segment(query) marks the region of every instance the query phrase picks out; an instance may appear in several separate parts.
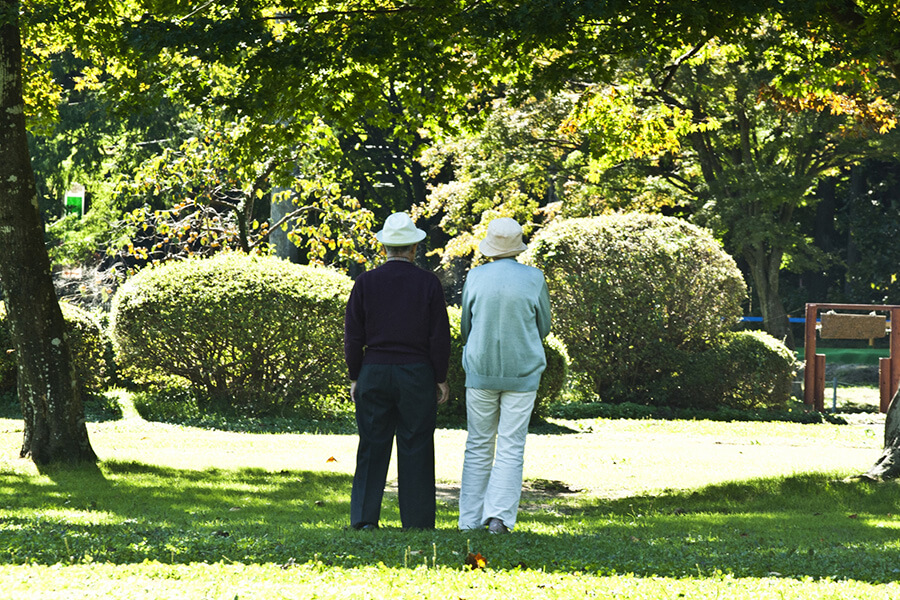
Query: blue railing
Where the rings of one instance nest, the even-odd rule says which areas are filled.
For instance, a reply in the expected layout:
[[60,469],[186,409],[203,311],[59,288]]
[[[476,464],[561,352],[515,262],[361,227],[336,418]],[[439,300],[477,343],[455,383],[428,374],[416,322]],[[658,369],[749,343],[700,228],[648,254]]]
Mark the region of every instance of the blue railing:
[[[741,320],[745,322],[763,322],[763,317],[745,316]],[[807,319],[803,318],[790,317],[788,322],[795,323],[805,323]]]

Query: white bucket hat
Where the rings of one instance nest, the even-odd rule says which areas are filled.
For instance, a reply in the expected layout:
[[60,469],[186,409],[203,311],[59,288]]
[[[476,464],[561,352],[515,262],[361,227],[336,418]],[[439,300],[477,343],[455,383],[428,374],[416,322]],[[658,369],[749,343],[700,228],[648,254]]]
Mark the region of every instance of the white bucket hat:
[[522,239],[522,228],[513,218],[504,217],[493,220],[489,223],[486,236],[479,244],[479,250],[485,256],[491,258],[502,258],[516,256],[527,248]]
[[382,230],[376,233],[376,239],[385,246],[390,246],[397,247],[408,246],[419,242],[426,237],[426,233],[422,230],[417,228],[411,219],[406,213],[400,212],[390,215],[385,221]]

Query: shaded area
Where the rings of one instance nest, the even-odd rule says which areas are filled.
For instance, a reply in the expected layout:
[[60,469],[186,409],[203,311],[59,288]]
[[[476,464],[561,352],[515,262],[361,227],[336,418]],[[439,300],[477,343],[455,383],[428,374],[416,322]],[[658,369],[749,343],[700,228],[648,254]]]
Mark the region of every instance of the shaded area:
[[[103,422],[119,420],[123,417],[122,409],[114,399],[103,395],[92,396],[88,395],[82,399],[86,422]],[[21,405],[15,392],[7,392],[0,395],[0,418],[4,419],[23,420]]]
[[683,409],[660,406],[643,405],[629,402],[619,403],[599,402],[570,403],[557,405],[551,408],[550,417],[565,419],[591,419],[596,418],[619,419],[690,420],[778,422],[847,424],[846,420],[839,415],[811,411],[799,403],[794,407],[782,410],[776,409],[743,410],[725,407],[714,410]]
[[[395,497],[386,494],[381,531],[360,533],[347,528],[350,475],[299,471],[173,469],[137,463],[108,462],[93,470],[52,473],[49,478],[0,473],[0,562],[7,564],[103,562],[126,564],[148,560],[166,563],[228,562],[290,565],[315,560],[346,567],[377,564],[414,567],[426,558],[440,565],[460,566],[469,548],[484,554],[493,570],[518,568],[681,577],[721,572],[741,577],[771,576],[856,579],[875,583],[897,579],[900,520],[900,498],[897,485],[831,481],[825,475],[805,475],[712,486],[692,492],[609,500],[586,499],[561,481],[535,480],[528,483],[519,530],[508,536],[456,531],[456,506],[450,497],[438,502],[438,531],[401,532]],[[417,563],[407,565],[411,548]]]

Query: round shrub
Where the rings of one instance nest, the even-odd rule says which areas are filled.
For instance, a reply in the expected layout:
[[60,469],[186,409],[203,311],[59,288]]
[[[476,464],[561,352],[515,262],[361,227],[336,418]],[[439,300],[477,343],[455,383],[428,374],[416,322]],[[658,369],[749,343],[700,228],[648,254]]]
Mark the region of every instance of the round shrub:
[[532,241],[522,260],[543,270],[551,293],[555,331],[565,344],[572,359],[573,370],[590,382],[594,392],[604,401],[654,403],[659,384],[671,376],[666,365],[676,352],[698,352],[739,321],[747,287],[734,261],[707,231],[676,218],[643,214],[617,214],[598,217],[555,221],[543,229]]
[[[559,401],[567,381],[569,358],[564,344],[552,332],[543,342],[547,366],[542,376],[532,415],[532,422],[538,422],[548,415],[550,405]],[[464,419],[466,415],[465,384],[465,372],[462,367],[463,346],[460,334],[461,308],[451,305],[448,309],[451,333],[451,351],[448,375],[448,384],[450,388],[450,396],[446,405],[440,409],[442,413]]]
[[198,403],[197,394],[190,389],[189,385],[175,381],[158,381],[141,389],[132,395],[132,401],[135,409],[143,419],[150,421],[177,422],[181,423],[199,421],[202,416]]
[[706,351],[688,356],[682,376],[674,378],[680,383],[677,405],[698,408],[710,408],[722,406],[738,409],[783,409],[791,398],[792,384],[797,371],[797,361],[792,351],[776,338],[762,331],[739,331],[724,333],[712,347]]
[[344,307],[352,285],[350,278],[331,269],[295,265],[277,258],[222,253],[210,258],[168,263],[140,271],[120,288],[113,301],[111,323],[117,358],[124,373],[143,382],[164,387],[175,377],[188,381],[202,409],[236,410],[245,414],[303,414],[317,417],[335,408],[339,393],[347,392],[342,343]]
[[[76,377],[83,393],[88,396],[98,395],[108,387],[114,370],[110,354],[110,340],[96,319],[87,311],[67,302],[59,302],[66,327],[66,335],[72,353]],[[16,389],[17,381],[17,369],[15,353],[7,351],[13,347],[9,334],[5,306],[0,302],[0,391],[12,391]]]

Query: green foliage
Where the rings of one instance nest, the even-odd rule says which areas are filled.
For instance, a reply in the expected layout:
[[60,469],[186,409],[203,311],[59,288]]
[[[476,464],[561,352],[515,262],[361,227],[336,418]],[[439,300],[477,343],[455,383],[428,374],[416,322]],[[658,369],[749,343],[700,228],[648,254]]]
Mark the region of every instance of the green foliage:
[[574,402],[559,404],[551,408],[550,416],[556,419],[576,420],[587,419],[626,419],[635,420],[644,419],[667,420],[701,420],[717,422],[775,422],[808,424],[823,423],[846,425],[847,421],[841,416],[811,411],[801,408],[745,410],[725,407],[712,409],[678,408],[645,405],[628,402],[616,404],[604,402]]
[[430,189],[427,202],[422,207],[426,215],[441,215],[440,228],[451,237],[441,252],[445,264],[458,257],[472,256],[489,222],[500,216],[511,217],[521,224],[528,236],[540,210],[555,210],[547,206],[565,200],[568,204],[575,195],[590,195],[593,188],[587,181],[586,158],[580,147],[560,132],[560,127],[575,104],[574,94],[561,93],[550,97],[528,98],[516,103],[509,96],[492,101],[483,126],[475,133],[463,131],[454,136],[436,140],[419,160],[436,175],[446,170],[452,173],[452,179],[446,182],[438,180]]
[[[532,415],[532,423],[537,423],[547,417],[551,406],[560,400],[567,381],[569,358],[565,346],[560,339],[551,333],[543,342],[547,366],[542,376]],[[455,306],[449,306],[448,311],[451,330],[451,352],[448,379],[450,390],[450,397],[446,405],[439,409],[441,413],[464,419],[466,415],[466,399],[465,372],[462,367],[462,357],[463,347],[460,334],[461,309]]]
[[[118,192],[141,206],[125,214],[124,223],[131,241],[117,250],[124,262],[135,259],[155,263],[192,256],[207,256],[225,249],[268,254],[272,232],[284,229],[294,244],[305,249],[308,262],[325,263],[326,256],[343,263],[365,262],[365,258],[357,249],[371,246],[372,213],[361,208],[358,201],[343,194],[340,187],[331,185],[328,177],[341,178],[338,142],[330,129],[318,121],[307,127],[294,126],[289,129],[295,136],[317,136],[318,143],[301,154],[300,149],[244,148],[247,139],[265,135],[270,144],[287,143],[285,131],[259,130],[245,120],[233,124],[214,121],[202,124],[208,130],[204,136],[190,137],[177,148],[168,148],[138,168],[134,178],[122,182]],[[285,215],[269,224],[270,202],[284,204]],[[298,176],[298,164],[309,170],[308,177]],[[312,164],[314,154],[321,162]]]
[[793,353],[780,341],[763,331],[738,331],[725,333],[705,351],[681,356],[682,364],[666,385],[666,405],[707,409],[719,406],[745,410],[768,409],[784,409],[791,398],[792,385],[798,363]]
[[175,377],[169,380],[157,381],[143,387],[132,395],[133,405],[138,414],[147,421],[177,422],[181,423],[199,419],[202,415],[197,393],[184,381],[179,382]]
[[[111,341],[98,322],[90,313],[70,303],[61,301],[60,305],[66,325],[66,333],[73,359],[76,377],[84,395],[89,396],[99,395],[109,386],[115,376],[115,368],[111,353]],[[9,335],[5,306],[0,303],[0,391],[14,391],[17,383],[16,366],[16,358]]]
[[[329,269],[294,265],[276,258],[224,253],[208,259],[193,259],[145,269],[126,282],[113,299],[112,328],[117,357],[125,373],[138,380],[153,383],[160,399],[154,405],[193,399],[200,410],[219,409],[255,414],[307,412],[318,414],[331,412],[345,381],[342,348],[342,329],[344,306],[352,284],[348,277]],[[174,377],[189,381],[190,395],[168,386]],[[188,407],[172,411],[192,410]]]
[[651,392],[659,381],[668,377],[663,360],[673,352],[699,352],[739,321],[747,287],[733,260],[707,232],[679,219],[652,215],[619,214],[600,217],[555,221],[539,233],[532,242],[522,261],[542,269],[548,282],[554,314],[554,328],[569,350],[574,369],[587,379],[604,401],[652,403]]

